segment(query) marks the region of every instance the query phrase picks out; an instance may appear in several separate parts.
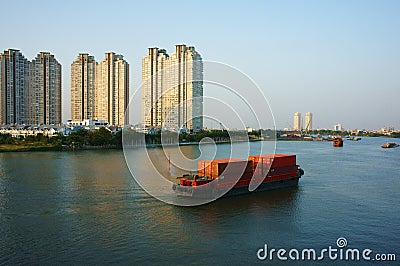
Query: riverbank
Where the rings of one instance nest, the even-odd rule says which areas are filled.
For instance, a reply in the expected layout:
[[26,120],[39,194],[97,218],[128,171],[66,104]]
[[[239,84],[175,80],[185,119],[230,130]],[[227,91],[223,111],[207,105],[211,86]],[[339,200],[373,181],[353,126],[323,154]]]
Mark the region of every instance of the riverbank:
[[26,152],[47,151],[69,151],[90,150],[100,150],[121,149],[122,151],[122,147],[117,147],[116,145],[98,146],[85,146],[81,147],[61,146],[63,147],[52,145],[29,145],[9,144],[2,144],[4,145],[0,145],[0,153],[3,152]]
[[18,144],[1,144],[0,147],[0,152],[22,152],[41,151],[56,151],[61,150],[61,148],[57,146],[49,144],[50,145],[44,145],[26,144],[22,144],[24,145]]
[[[109,150],[114,149],[121,150],[124,148],[119,145],[105,145],[99,146],[89,145],[79,146],[75,146],[61,145],[63,146],[48,144],[49,145],[33,144],[0,144],[0,152],[23,152],[46,151],[71,151],[94,150]],[[174,146],[177,144],[169,143],[166,144],[154,143],[151,144],[149,143],[144,145],[138,144],[140,145],[131,145],[126,148],[141,148],[145,147],[150,148],[156,148],[164,146]],[[181,142],[178,146],[183,146],[198,145],[200,142]],[[232,143],[231,141],[215,141],[215,144],[221,144]],[[248,142],[263,141],[260,139],[252,139]],[[234,141],[234,143],[239,142],[247,142],[245,141]]]
[[[53,144],[46,144],[26,143],[20,144],[0,144],[0,153],[5,152],[24,152],[47,151],[72,151],[95,150],[121,150],[124,148],[120,145],[103,145],[97,146],[93,145],[73,146]],[[177,144],[171,143],[166,143],[162,144],[158,143],[149,143],[145,144],[125,145],[125,147],[131,149],[147,147],[148,148],[158,148],[164,146],[174,146]],[[283,142],[301,142],[330,141],[327,139],[320,139],[298,138],[277,138],[276,141]],[[237,140],[233,141],[225,140],[214,141],[208,143],[223,144],[245,142],[272,141],[267,139],[251,139],[247,140]],[[180,142],[178,146],[185,146],[198,145],[200,142]],[[375,138],[384,138],[382,135]]]

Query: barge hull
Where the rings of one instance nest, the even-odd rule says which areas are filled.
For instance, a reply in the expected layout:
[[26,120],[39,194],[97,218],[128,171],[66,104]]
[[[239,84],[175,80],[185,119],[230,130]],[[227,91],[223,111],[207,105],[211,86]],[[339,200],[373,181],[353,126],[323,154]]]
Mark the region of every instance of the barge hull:
[[[281,179],[282,180],[263,182],[255,191],[249,191],[247,186],[235,186],[221,197],[227,197],[232,196],[252,193],[283,188],[297,186],[299,181],[300,176],[294,176],[296,177]],[[188,186],[174,185],[173,189],[178,196],[198,198],[213,198],[222,193],[221,190],[210,188],[208,189],[200,187],[192,187]]]
[[251,192],[248,190],[248,186],[233,187],[229,192],[224,195],[224,197],[226,197],[245,194],[259,192],[270,190],[279,189],[289,187],[297,186],[299,181],[299,177],[293,177],[295,178],[290,178],[276,181],[264,182],[255,190]]

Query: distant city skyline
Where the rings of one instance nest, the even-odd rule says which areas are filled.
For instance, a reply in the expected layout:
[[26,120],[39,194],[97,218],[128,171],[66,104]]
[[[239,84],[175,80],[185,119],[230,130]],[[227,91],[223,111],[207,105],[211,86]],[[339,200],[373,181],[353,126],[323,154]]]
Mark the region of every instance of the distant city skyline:
[[[18,20],[14,19],[14,12],[4,12],[0,18],[0,23],[11,30],[7,30],[0,36],[1,50],[12,48],[21,50],[26,58],[34,58],[38,51],[47,51],[54,55],[62,66],[63,122],[70,118],[70,65],[79,53],[87,53],[101,59],[105,51],[113,51],[123,55],[130,64],[130,95],[134,94],[141,84],[141,59],[149,47],[159,46],[172,51],[176,43],[187,43],[195,46],[201,53],[204,60],[223,62],[241,70],[255,81],[267,96],[274,114],[277,128],[283,128],[292,123],[293,113],[299,110],[310,110],[317,115],[313,120],[313,128],[330,128],[340,121],[346,129],[378,129],[384,126],[400,128],[400,112],[397,107],[400,96],[400,34],[400,1],[323,1],[291,2],[272,1],[249,3],[238,3],[205,1],[196,5],[196,14],[201,14],[202,19],[194,18],[192,12],[182,12],[184,7],[191,7],[190,2],[183,6],[178,2],[127,2],[115,0],[113,4],[119,7],[117,12],[110,12],[109,3],[100,1],[71,1],[65,2],[43,1],[24,1],[18,7]],[[131,117],[131,123],[141,122],[141,116]],[[94,16],[88,24],[88,9]],[[151,17],[143,10],[153,10]],[[37,16],[38,12],[45,13],[46,17]],[[204,96],[210,92],[205,85]]]
[[313,115],[311,112],[307,112],[304,117],[304,120],[301,113],[300,112],[296,112],[295,114],[294,112],[294,119],[293,126],[287,129],[289,130],[291,129],[295,131],[300,131],[304,130],[307,132],[314,129],[313,126]]

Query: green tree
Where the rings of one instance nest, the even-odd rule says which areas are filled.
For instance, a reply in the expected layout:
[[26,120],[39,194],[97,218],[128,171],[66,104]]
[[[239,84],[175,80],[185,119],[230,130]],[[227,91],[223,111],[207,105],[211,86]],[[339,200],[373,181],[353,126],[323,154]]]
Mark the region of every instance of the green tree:
[[88,135],[89,135],[87,131],[83,129],[80,129],[76,131],[71,133],[70,134],[67,138],[67,144],[71,145],[73,144],[76,146],[81,146],[85,145],[88,141]]
[[107,128],[103,127],[98,130],[91,131],[89,134],[89,141],[90,145],[97,146],[101,146],[110,145],[111,143],[112,138],[112,134]]
[[118,131],[114,134],[112,136],[112,142],[111,140],[112,145],[114,145],[119,148],[123,147],[122,146],[122,130]]
[[0,134],[0,144],[13,144],[15,143],[15,139],[11,137],[13,136],[10,134]]

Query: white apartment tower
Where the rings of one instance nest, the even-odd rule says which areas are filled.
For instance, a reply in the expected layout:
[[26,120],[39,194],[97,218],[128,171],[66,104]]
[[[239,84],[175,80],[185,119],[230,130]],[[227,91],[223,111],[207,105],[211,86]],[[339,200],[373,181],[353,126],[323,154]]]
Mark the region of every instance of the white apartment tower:
[[91,56],[85,53],[80,53],[71,65],[71,119],[74,121],[82,121],[88,119],[95,119],[95,93],[96,71],[97,64],[93,56]]
[[311,131],[313,128],[313,117],[311,112],[307,112],[305,116],[305,130],[307,131]]
[[294,123],[293,130],[298,131],[302,130],[302,124],[301,113],[297,112],[294,115]]
[[129,123],[128,112],[125,117],[125,111],[128,105],[129,99],[129,64],[124,60],[122,55],[117,55],[111,52],[105,54],[105,59],[98,64],[96,75],[95,104],[95,117],[100,120],[108,121],[112,125],[125,125]]
[[169,56],[164,49],[153,48],[149,48],[148,53],[142,60],[142,122],[144,126],[149,127],[184,128],[192,130],[201,130],[203,127],[203,68],[202,59],[199,53],[192,46],[180,45],[176,45],[176,51]]

